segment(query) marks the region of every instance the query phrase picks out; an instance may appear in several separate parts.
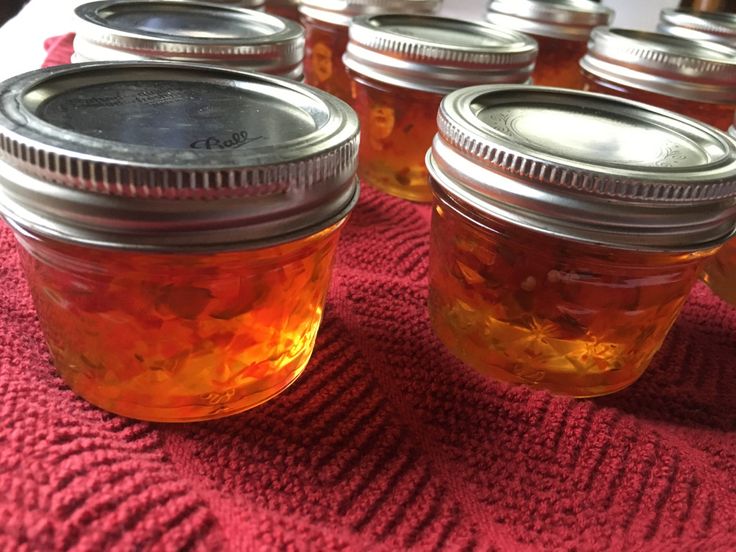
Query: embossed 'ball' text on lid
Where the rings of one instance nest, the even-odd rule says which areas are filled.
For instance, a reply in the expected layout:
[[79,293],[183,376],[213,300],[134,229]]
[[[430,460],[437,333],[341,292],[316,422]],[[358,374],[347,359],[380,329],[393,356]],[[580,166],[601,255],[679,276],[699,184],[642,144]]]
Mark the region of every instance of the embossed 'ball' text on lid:
[[439,130],[428,158],[428,168],[443,191],[490,214],[546,232],[570,238],[627,248],[682,249],[711,246],[727,237],[733,232],[736,209],[736,144],[723,133],[698,121],[640,103],[587,92],[549,88],[476,86],[451,93],[443,100],[438,116]]
[[284,78],[208,66],[161,62],[105,62],[62,66],[19,75],[0,84],[0,209],[12,225],[65,240],[112,246],[155,249],[257,247],[318,231],[345,216],[357,199],[356,166],[359,122],[353,110],[335,97]]
[[343,60],[346,67],[362,75],[399,86],[445,94],[460,87],[483,83],[522,83],[529,79],[537,54],[537,44],[533,39],[521,33],[488,24],[424,15],[389,14],[391,15],[365,16],[356,18],[350,26],[348,44]]

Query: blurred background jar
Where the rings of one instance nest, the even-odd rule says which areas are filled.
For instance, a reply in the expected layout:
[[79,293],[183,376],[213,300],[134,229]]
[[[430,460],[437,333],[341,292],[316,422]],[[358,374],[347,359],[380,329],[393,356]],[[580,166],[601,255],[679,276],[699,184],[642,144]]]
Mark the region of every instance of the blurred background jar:
[[736,13],[736,0],[681,0],[679,3],[679,8],[688,9],[706,12],[721,12]]
[[486,24],[431,16],[411,15],[380,15],[355,18],[349,29],[349,40],[343,60],[353,83],[353,104],[361,122],[361,139],[358,171],[362,181],[393,195],[416,201],[430,201],[432,196],[424,159],[436,130],[437,110],[444,95],[456,89],[482,83],[527,83],[534,65],[537,52],[536,42],[525,34]]
[[707,12],[685,9],[663,9],[660,14],[660,20],[657,27],[658,32],[669,34],[693,40],[708,40],[736,46],[736,14],[717,12]]
[[298,8],[301,0],[266,0],[265,9],[268,13],[296,21],[299,21],[299,13]]
[[154,59],[208,63],[226,67],[265,72],[298,80],[303,79],[304,31],[298,23],[262,12],[206,2],[182,0],[105,0],[83,4],[76,9],[76,32],[72,62],[90,61]]
[[355,172],[359,123],[352,108],[333,97],[284,78],[202,65],[157,61],[72,64],[16,76],[0,85],[0,210],[13,231],[44,335],[59,374],[74,392],[103,409],[133,418],[169,422],[202,420],[231,415],[262,403],[282,391],[301,374],[310,358],[322,315],[336,244],[342,227],[359,194]]
[[598,28],[592,32],[587,54],[580,60],[583,76],[583,89],[615,95],[644,102],[698,119],[725,131],[732,123],[736,106],[736,48],[712,42],[690,40],[663,34],[612,28]]
[[489,0],[486,17],[489,22],[508,29],[513,29],[529,34],[538,42],[539,50],[536,67],[532,76],[532,83],[541,86],[555,86],[579,89],[581,84],[578,63],[580,59],[586,52],[588,39],[594,27],[611,23],[614,15],[612,10],[596,2],[589,0]]
[[362,15],[375,15],[395,12],[419,14],[430,14],[439,9],[442,0],[301,0],[300,11],[302,24],[306,32],[305,71],[305,82],[330,93],[349,103],[351,102],[351,84],[342,60],[348,41],[348,28],[353,18]]
[[429,309],[434,330],[450,351],[470,366],[494,378],[581,397],[611,393],[629,386],[644,372],[674,322],[704,263],[733,232],[736,221],[736,144],[723,133],[696,120],[644,104],[587,92],[507,85],[470,87],[445,96],[438,117],[439,130],[427,160],[435,198],[431,225]]
[[[248,9],[259,10],[263,10],[265,6],[267,0],[208,0],[209,3],[218,4],[228,5],[241,8]],[[174,0],[179,1],[181,0]]]

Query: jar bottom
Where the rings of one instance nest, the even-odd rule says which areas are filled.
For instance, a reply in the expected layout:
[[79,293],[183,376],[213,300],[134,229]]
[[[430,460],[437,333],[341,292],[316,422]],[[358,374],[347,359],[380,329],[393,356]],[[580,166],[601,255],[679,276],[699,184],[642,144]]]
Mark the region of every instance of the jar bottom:
[[[628,387],[637,381],[645,371],[654,353],[645,358],[635,369],[620,370],[608,369],[603,372],[591,374],[589,370],[576,371],[572,363],[564,361],[564,356],[560,355],[560,364],[570,365],[567,370],[554,371],[550,369],[549,358],[545,359],[545,366],[534,366],[533,361],[514,363],[507,359],[503,353],[503,343],[496,349],[489,345],[475,343],[458,333],[458,328],[450,326],[446,314],[437,310],[430,301],[430,318],[435,334],[453,355],[470,367],[483,375],[496,380],[547,390],[553,393],[578,398],[591,398],[615,393]],[[576,344],[570,341],[567,345],[572,349]],[[534,347],[534,343],[528,341],[530,348]]]
[[427,203],[432,202],[432,192],[429,185],[428,176],[424,167],[418,167],[415,175],[412,175],[404,181],[400,181],[397,177],[394,171],[387,167],[383,170],[370,164],[359,168],[358,173],[361,181],[385,193],[404,199],[416,202]]
[[100,392],[100,386],[96,385],[94,379],[86,383],[83,378],[75,377],[67,370],[57,368],[58,373],[74,393],[95,406],[109,412],[137,420],[152,422],[181,423],[213,420],[238,414],[264,404],[283,392],[297,380],[308,364],[309,356],[288,376],[264,388],[264,381],[255,384],[259,389],[254,391],[254,385],[245,385],[220,394],[211,393],[203,396],[181,397],[180,401],[189,403],[169,406],[154,406],[148,401],[135,402],[116,398]]

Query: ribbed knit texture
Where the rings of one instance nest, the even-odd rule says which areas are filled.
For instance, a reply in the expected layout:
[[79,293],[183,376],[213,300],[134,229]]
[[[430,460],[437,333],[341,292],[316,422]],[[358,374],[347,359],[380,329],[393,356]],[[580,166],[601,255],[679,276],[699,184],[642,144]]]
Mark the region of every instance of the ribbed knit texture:
[[[0,228],[0,533],[0,550],[400,550],[736,550],[736,310],[717,299],[705,286],[698,284],[659,354],[639,382],[619,394],[596,400],[575,400],[486,380],[454,359],[432,334],[426,309],[429,208],[389,197],[366,187],[341,240],[323,325],[312,361],[303,376],[281,396],[259,408],[230,418],[201,424],[169,425],[136,422],[103,412],[75,396],[54,373],[7,227]],[[68,39],[51,51],[56,61],[68,56]]]

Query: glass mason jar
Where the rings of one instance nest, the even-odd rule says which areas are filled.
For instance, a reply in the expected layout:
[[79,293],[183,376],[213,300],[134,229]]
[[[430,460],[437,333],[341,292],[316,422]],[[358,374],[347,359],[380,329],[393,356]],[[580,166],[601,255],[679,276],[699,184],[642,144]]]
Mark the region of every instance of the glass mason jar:
[[300,0],[266,0],[265,7],[266,12],[295,21],[299,21],[299,9]]
[[302,373],[311,354],[321,317],[338,235],[358,195],[355,167],[357,158],[358,120],[351,108],[334,97],[282,78],[209,66],[159,62],[102,62],[70,65],[20,75],[0,85],[0,210],[14,232],[40,321],[58,373],[75,392],[101,408],[133,418],[168,422],[202,420],[230,415],[258,405],[282,391]]
[[736,46],[736,13],[727,13],[700,11],[691,9],[677,9],[667,8],[660,11],[660,20],[657,27],[657,31],[665,34],[669,34],[693,40],[708,40]]
[[301,0],[300,8],[301,22],[306,32],[305,71],[305,82],[328,92],[349,103],[352,97],[350,80],[342,61],[348,40],[348,28],[353,18],[360,15],[374,15],[393,12],[412,13],[431,13],[437,10],[441,4],[441,0],[346,0],[337,2],[330,0]]
[[736,145],[720,131],[689,118],[636,102],[578,91],[508,85],[471,87],[454,92],[444,98],[438,116],[439,130],[427,159],[435,197],[431,232],[429,309],[434,330],[450,351],[473,368],[495,378],[580,397],[603,395],[627,387],[643,373],[680,311],[702,265],[732,233],[736,219]]
[[362,181],[393,195],[416,201],[430,201],[432,196],[424,159],[436,130],[436,114],[443,96],[456,89],[481,83],[526,83],[534,66],[537,49],[535,41],[524,34],[485,24],[430,16],[412,15],[380,15],[355,18],[350,27],[350,39],[343,59],[353,82],[353,104],[361,123],[358,173]]
[[725,131],[731,125],[736,107],[736,48],[711,42],[693,41],[675,36],[622,29],[598,28],[591,35],[587,54],[580,60],[585,90],[604,93],[644,102],[695,118]]
[[[703,280],[718,296],[732,305],[736,306],[736,237],[726,243],[713,257],[708,259],[705,264],[701,276]],[[736,140],[736,126],[732,125],[728,130],[728,134]]]
[[76,17],[73,62],[96,61],[165,60],[198,62],[233,68],[264,72],[298,80],[303,79],[304,31],[298,23],[261,12],[233,6],[234,2],[218,4],[185,0],[104,0],[80,5],[75,11]]
[[532,78],[532,83],[536,85],[579,89],[581,85],[578,61],[586,52],[588,39],[594,27],[611,24],[614,13],[611,9],[589,0],[489,0],[486,17],[489,22],[508,29],[513,29],[529,34],[538,42],[539,50],[536,66]]

